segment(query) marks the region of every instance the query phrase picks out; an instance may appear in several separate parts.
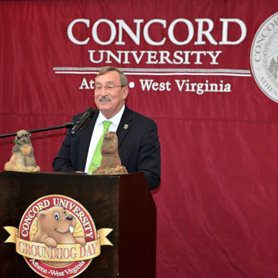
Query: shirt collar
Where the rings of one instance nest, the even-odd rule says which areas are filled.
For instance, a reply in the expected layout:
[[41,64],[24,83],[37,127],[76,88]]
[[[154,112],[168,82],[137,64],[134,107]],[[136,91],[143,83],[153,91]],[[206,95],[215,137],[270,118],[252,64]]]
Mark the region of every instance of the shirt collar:
[[108,119],[103,115],[101,111],[99,113],[96,123],[96,125],[102,124],[103,121],[109,121],[113,124],[117,126],[119,125],[120,121],[125,109],[125,105],[123,105],[123,106],[117,114],[112,117],[113,118]]

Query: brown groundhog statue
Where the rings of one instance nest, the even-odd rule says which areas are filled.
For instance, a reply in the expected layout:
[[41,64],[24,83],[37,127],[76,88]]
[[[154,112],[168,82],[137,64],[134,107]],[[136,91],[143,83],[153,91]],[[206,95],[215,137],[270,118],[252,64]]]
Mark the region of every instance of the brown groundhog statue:
[[117,175],[122,174],[126,174],[128,173],[125,167],[121,165],[121,161],[118,152],[118,138],[115,132],[113,132],[108,131],[105,135],[103,141],[102,147],[101,148],[102,158],[100,167],[95,170],[92,174],[99,175],[109,175],[113,174]]
[[32,145],[30,137],[31,135],[28,131],[24,130],[19,130],[14,140],[15,144],[12,150],[12,155],[9,161],[5,163],[4,169],[7,171],[28,172],[38,172],[40,171],[40,167],[36,165],[33,146]]

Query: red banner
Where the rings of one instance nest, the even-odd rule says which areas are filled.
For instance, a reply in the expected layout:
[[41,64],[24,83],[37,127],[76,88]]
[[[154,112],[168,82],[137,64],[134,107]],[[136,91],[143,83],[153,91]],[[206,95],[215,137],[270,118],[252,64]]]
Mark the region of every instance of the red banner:
[[[89,1],[0,1],[0,8],[0,100],[0,134],[14,132],[20,129],[28,130],[63,124],[71,120],[72,115],[85,110],[93,104],[93,80],[98,68],[109,64],[120,68],[128,75],[130,90],[127,106],[154,119],[158,124],[162,153],[162,181],[160,189],[153,193],[158,211],[157,277],[214,277],[276,277],[278,273],[278,249],[276,212],[278,202],[277,173],[278,157],[277,107],[278,97],[278,4],[277,0],[261,1],[210,1],[206,0],[190,1]],[[37,162],[42,171],[52,171],[51,163],[63,139],[65,130],[32,134],[32,138]],[[11,157],[12,138],[0,139],[0,168]]]

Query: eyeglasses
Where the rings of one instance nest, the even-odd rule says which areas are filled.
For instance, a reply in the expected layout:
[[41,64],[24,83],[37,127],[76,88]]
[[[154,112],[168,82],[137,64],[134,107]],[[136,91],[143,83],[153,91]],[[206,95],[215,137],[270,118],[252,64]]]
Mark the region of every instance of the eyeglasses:
[[102,90],[103,87],[106,91],[112,91],[114,88],[119,87],[124,87],[126,86],[112,84],[108,84],[104,85],[96,84],[95,86],[95,90],[98,91]]

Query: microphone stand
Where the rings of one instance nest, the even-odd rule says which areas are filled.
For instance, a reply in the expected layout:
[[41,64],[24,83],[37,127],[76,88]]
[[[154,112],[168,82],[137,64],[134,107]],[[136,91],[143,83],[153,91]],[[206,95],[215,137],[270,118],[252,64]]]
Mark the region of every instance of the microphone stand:
[[[76,123],[77,122],[68,122],[62,125],[54,126],[53,126],[45,128],[29,130],[28,132],[30,133],[34,133],[39,132],[52,130],[65,128],[69,128],[73,127]],[[0,133],[0,138],[4,138],[14,136],[18,134],[16,133],[6,133],[8,134],[3,134],[1,135]]]

